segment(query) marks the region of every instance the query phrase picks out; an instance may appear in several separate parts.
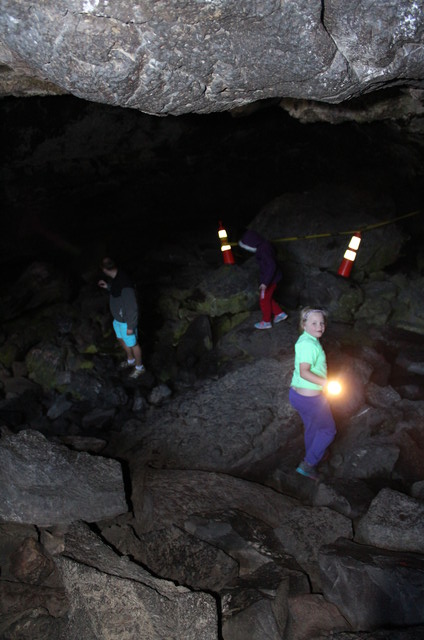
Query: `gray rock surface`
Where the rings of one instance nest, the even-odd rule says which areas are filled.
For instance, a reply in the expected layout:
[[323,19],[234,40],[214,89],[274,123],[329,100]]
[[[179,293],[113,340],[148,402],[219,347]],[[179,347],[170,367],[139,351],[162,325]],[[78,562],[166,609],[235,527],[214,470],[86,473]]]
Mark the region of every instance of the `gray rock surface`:
[[375,547],[358,544],[341,539],[334,544],[321,548],[319,556],[324,598],[337,606],[354,629],[361,630],[381,627],[417,625],[424,623],[424,606],[422,595],[424,584],[424,556],[405,552],[386,551]]
[[66,523],[81,519],[91,522],[118,515],[128,510],[125,495],[121,464],[115,460],[92,456],[87,453],[75,452],[61,445],[52,444],[40,433],[36,431],[24,430],[15,435],[6,435],[0,441],[0,523],[25,523],[43,526]]
[[424,505],[420,501],[399,492],[386,488],[381,490],[373,500],[366,514],[361,518],[356,527],[355,540],[362,543],[392,550],[414,552],[424,554]]
[[[153,416],[147,429],[142,430],[137,446],[132,442],[129,456],[140,463],[141,458],[150,458],[154,450],[157,460],[165,457],[169,468],[210,469],[227,472],[247,466],[268,456],[285,443],[300,434],[300,425],[294,411],[286,401],[288,386],[287,378],[292,364],[292,355],[279,361],[264,359],[227,374],[218,380],[207,382],[201,389],[188,392],[171,401]],[[244,388],[242,412],[238,390]]]
[[137,637],[141,640],[161,640],[168,637],[177,640],[217,640],[217,614],[215,599],[208,594],[192,592],[187,589],[156,578],[127,558],[118,556],[85,526],[79,524],[72,527],[66,537],[65,557],[56,558],[70,605],[66,631],[62,639],[106,640]]
[[[394,84],[418,87],[423,76],[423,16],[419,3],[402,0],[394,2],[358,0],[347,5],[340,0],[330,0],[323,4],[306,0],[277,3],[270,0],[236,2],[143,2],[94,0],[81,4],[71,0],[49,1],[27,7],[12,0],[2,0],[0,24],[0,62],[16,74],[16,93],[25,90],[25,76],[35,79],[26,88],[29,93],[66,91],[84,99],[138,109],[153,114],[207,113],[232,109],[266,98],[290,97],[334,103]],[[2,94],[10,92],[13,81],[9,72],[2,81]]]

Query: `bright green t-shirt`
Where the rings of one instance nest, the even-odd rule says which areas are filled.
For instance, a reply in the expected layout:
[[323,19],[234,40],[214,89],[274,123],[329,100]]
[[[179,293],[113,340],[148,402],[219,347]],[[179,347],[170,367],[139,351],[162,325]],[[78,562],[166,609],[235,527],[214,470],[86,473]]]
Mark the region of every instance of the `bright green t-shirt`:
[[322,386],[308,381],[300,376],[300,363],[307,363],[311,365],[310,371],[319,376],[326,378],[327,374],[327,366],[325,353],[318,339],[304,331],[295,344],[295,365],[291,385],[295,387],[322,390]]

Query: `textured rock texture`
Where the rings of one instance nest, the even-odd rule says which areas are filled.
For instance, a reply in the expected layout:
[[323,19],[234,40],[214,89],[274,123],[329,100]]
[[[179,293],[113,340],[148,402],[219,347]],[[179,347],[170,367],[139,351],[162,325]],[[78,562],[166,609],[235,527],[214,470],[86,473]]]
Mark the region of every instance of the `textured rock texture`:
[[90,523],[102,518],[115,516],[128,510],[125,499],[121,465],[116,461],[71,451],[65,447],[49,443],[45,437],[37,431],[23,430],[18,435],[6,436],[2,441],[0,449],[0,484],[2,488],[0,503],[0,522],[30,523],[40,525],[65,524],[81,518]]
[[298,98],[334,103],[393,85],[420,88],[424,65],[424,17],[420,2],[408,0],[355,0],[347,4],[341,0],[237,1],[233,0],[191,1],[172,0],[155,2],[124,0],[49,0],[29,6],[12,0],[2,0],[0,19],[0,61],[4,66],[0,88],[2,95],[68,92],[87,100],[134,108],[152,114],[208,113],[236,108],[266,98]]

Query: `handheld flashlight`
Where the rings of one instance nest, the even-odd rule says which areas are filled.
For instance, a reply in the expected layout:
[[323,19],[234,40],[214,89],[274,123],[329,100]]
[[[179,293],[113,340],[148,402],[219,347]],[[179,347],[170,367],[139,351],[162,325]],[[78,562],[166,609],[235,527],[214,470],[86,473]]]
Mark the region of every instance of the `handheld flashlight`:
[[331,380],[327,383],[326,388],[326,390],[329,395],[335,396],[340,394],[342,390],[342,387],[340,383],[336,380]]

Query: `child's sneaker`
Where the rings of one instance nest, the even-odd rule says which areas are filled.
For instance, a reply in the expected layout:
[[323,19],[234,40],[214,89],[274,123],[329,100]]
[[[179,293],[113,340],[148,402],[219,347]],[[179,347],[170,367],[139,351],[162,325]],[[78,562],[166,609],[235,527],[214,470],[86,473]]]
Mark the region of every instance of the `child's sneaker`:
[[130,373],[128,377],[131,379],[136,379],[145,373],[145,369],[144,365],[140,365],[142,366],[138,368],[137,367]]
[[276,324],[282,321],[287,319],[288,317],[287,312],[286,314],[283,310],[282,312],[275,316],[274,319],[274,324]]
[[131,362],[130,362],[127,360],[125,360],[120,363],[118,367],[120,371],[121,370],[125,370],[131,368],[133,368],[135,365],[135,360]]
[[319,481],[320,477],[315,468],[307,463],[306,461],[302,461],[298,466],[296,469],[296,472],[302,475],[315,481]]
[[261,321],[257,323],[255,323],[254,327],[261,330],[264,329],[271,329],[272,327],[272,323],[270,322]]

